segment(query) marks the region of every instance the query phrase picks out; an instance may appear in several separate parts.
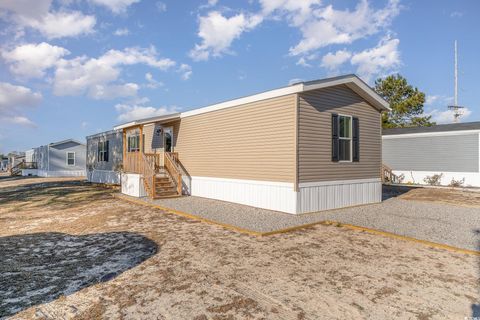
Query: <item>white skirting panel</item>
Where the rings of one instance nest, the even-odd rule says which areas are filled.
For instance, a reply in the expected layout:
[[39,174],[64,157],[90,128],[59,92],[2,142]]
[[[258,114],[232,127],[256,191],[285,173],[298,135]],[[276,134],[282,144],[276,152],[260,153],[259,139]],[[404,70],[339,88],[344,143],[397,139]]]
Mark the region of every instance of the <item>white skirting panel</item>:
[[382,184],[380,179],[373,179],[348,180],[340,181],[317,182],[309,183],[303,183],[299,185],[297,205],[297,213],[306,213],[352,206],[373,203],[381,202],[382,198]]
[[[194,176],[190,178],[191,188],[188,193],[194,196],[209,198],[237,203],[261,208],[291,213],[296,213],[296,192],[294,192],[292,183],[260,181],[248,180],[201,177]],[[184,186],[188,185],[185,182]]]
[[67,170],[59,171],[54,171],[38,170],[38,176],[45,177],[77,177],[86,176],[86,171],[84,170],[79,170],[71,171]]
[[122,173],[121,176],[121,192],[124,194],[136,197],[143,197],[147,195],[143,184],[143,179],[140,174]]
[[451,183],[452,179],[459,180],[465,179],[464,186],[480,187],[480,173],[474,172],[439,172],[417,171],[409,171],[393,170],[393,174],[399,175],[403,174],[405,177],[402,183],[410,183],[425,184],[424,179],[428,176],[430,176],[442,173],[442,177],[441,182],[442,185],[448,185]]
[[87,171],[87,180],[94,183],[113,184],[119,185],[121,181],[120,174],[119,172],[106,170],[94,170],[90,171]]
[[36,169],[22,169],[22,176],[37,176],[38,174],[38,170]]

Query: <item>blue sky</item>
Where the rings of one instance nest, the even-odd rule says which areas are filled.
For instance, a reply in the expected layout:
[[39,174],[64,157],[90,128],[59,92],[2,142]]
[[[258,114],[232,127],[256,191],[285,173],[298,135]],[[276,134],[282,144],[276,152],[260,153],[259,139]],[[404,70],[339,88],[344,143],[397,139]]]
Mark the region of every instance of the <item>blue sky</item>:
[[468,107],[461,121],[480,121],[480,98],[475,77],[480,71],[478,56],[480,49],[480,1],[465,1],[432,0],[416,1],[396,0],[330,1],[322,0],[178,1],[116,0],[0,0],[0,138],[0,152],[25,149],[68,138],[84,139],[86,135],[110,129],[113,125],[133,119],[192,109],[213,103],[286,85],[292,81],[317,79],[347,73],[356,73],[371,84],[379,77],[398,72],[428,95],[425,110],[439,122],[451,122],[452,117],[445,109],[453,100],[453,42],[457,38],[459,49],[459,103]]

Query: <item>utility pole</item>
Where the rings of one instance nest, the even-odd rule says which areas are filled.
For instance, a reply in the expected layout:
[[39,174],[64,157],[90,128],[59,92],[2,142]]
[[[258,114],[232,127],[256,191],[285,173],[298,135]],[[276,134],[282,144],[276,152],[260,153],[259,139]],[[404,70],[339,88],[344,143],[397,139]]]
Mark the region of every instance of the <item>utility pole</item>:
[[457,40],[455,40],[454,45],[454,105],[448,106],[448,109],[453,111],[453,122],[458,124],[459,118],[463,115],[463,111],[464,107],[458,105],[458,63],[457,44]]

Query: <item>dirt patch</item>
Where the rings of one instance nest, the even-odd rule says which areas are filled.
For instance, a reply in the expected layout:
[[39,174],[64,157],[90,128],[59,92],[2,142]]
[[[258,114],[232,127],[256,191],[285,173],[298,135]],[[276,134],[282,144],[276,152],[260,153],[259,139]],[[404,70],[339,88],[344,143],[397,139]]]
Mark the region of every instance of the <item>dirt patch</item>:
[[[17,311],[11,318],[26,319],[59,318],[90,319],[95,318],[154,319],[318,319],[361,318],[381,319],[390,318],[469,318],[478,303],[478,258],[427,247],[422,245],[351,230],[341,227],[318,225],[306,230],[260,238],[232,232],[220,227],[194,221],[151,208],[127,203],[111,197],[110,190],[75,182],[62,182],[68,192],[58,193],[63,185],[45,185],[41,188],[22,188],[15,186],[17,194],[7,188],[0,189],[0,239],[43,233],[59,233],[71,240],[86,239],[93,234],[132,233],[153,241],[159,250],[147,260],[120,271],[99,275],[105,281],[93,281],[49,302],[43,303],[32,301],[31,307]],[[33,246],[23,253],[27,262],[38,254],[39,267],[48,268],[48,251],[33,252]],[[120,241],[108,246],[120,253],[129,248],[128,244]],[[75,276],[80,272],[59,272],[59,275]],[[102,264],[101,271],[114,269]],[[52,281],[54,288],[60,287],[59,283]],[[28,301],[27,294],[21,296]]]
[[400,199],[446,203],[456,205],[474,207],[480,207],[480,192],[443,188],[400,187],[394,186],[384,186],[384,193],[389,197],[399,197]]

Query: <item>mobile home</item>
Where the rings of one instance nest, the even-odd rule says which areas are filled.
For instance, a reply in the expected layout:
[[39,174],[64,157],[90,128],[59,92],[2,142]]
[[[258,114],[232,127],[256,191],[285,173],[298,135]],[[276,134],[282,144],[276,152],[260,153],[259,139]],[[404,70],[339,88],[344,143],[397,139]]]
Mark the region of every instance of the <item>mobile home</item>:
[[111,130],[111,131],[104,132],[92,135],[87,137],[87,156],[86,160],[87,172],[87,180],[94,183],[115,184],[120,184],[120,173],[122,165],[123,147],[123,138],[122,131]]
[[398,128],[384,130],[382,138],[383,150],[383,162],[392,169],[394,174],[404,176],[404,183],[414,183],[425,184],[424,178],[441,175],[440,184],[445,185],[451,184],[452,180],[463,181],[465,186],[473,186],[480,187],[480,122],[470,122],[439,125],[428,127]]
[[117,126],[115,130],[123,130],[123,155],[122,192],[134,196],[164,197],[185,194],[227,201],[295,214],[377,202],[381,202],[381,113],[389,109],[388,104],[355,74],[333,78],[298,83],[285,87],[184,112],[134,121]]
[[82,143],[73,139],[69,139],[52,143],[32,149],[27,152],[30,162],[35,164],[36,169],[25,169],[22,175],[36,175],[44,177],[78,176],[85,176],[85,165],[86,149],[85,144]]

